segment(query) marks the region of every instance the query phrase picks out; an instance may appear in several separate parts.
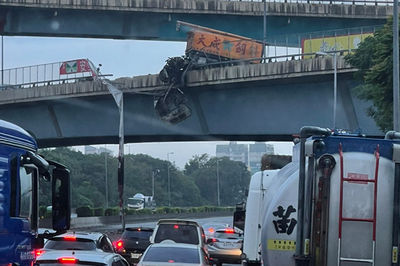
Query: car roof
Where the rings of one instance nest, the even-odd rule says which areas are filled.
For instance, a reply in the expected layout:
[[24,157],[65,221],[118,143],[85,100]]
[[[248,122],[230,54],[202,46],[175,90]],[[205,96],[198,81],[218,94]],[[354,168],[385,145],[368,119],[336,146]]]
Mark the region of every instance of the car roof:
[[84,261],[98,263],[102,263],[106,262],[111,258],[115,256],[117,254],[98,251],[76,250],[72,251],[60,250],[47,250],[41,255],[40,256],[37,260],[39,262],[43,261],[56,260],[62,257],[72,257],[77,259],[81,261]]
[[68,232],[51,238],[49,240],[57,238],[62,238],[66,236],[76,236],[76,238],[97,241],[104,235],[101,233],[93,232]]
[[197,223],[198,222],[192,220],[174,219],[160,219],[157,224],[180,224],[193,225],[199,227],[201,226]]

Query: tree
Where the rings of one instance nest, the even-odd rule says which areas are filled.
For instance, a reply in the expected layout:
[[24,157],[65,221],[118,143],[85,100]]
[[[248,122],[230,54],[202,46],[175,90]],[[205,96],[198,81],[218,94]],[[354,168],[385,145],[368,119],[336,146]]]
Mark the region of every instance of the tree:
[[[250,173],[244,163],[230,160],[228,157],[218,158],[214,157],[209,159],[203,157],[203,160],[199,160],[199,157],[194,157],[191,161],[197,162],[201,161],[198,168],[191,173],[191,175],[194,179],[196,184],[200,191],[200,195],[204,200],[206,204],[213,205],[217,204],[217,175],[219,175],[220,187],[220,199],[221,205],[229,205],[231,206],[243,201],[245,198],[245,192],[248,187],[250,179]],[[217,159],[218,161],[218,174],[217,171]],[[190,165],[196,165],[195,162]]]
[[392,130],[393,126],[392,118],[393,116],[393,74],[392,69],[393,55],[392,51],[393,39],[392,29],[393,21],[390,17],[383,28],[375,32],[373,36],[367,38],[362,42],[354,53],[350,54],[345,57],[346,61],[358,69],[354,77],[363,83],[355,88],[359,98],[371,101],[372,105],[368,110],[368,115],[372,117],[382,131]]

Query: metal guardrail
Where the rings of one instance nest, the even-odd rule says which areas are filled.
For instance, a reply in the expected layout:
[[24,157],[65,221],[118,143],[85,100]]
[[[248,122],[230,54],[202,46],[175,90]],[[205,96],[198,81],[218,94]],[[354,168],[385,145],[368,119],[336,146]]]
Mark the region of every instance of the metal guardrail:
[[[7,3],[11,4],[15,3],[20,5],[21,4],[31,4],[40,5],[38,4],[54,5],[62,7],[63,6],[80,6],[103,7],[124,7],[122,6],[131,7],[129,1],[123,0],[88,0],[84,1],[58,0],[43,0],[39,1],[35,0],[21,0],[17,1],[13,0],[0,0],[0,3],[6,4]],[[358,5],[393,6],[393,0],[266,0],[267,3],[293,3],[316,4],[325,4],[330,5],[334,4],[339,5]],[[224,2],[261,2],[264,0],[216,0],[217,3],[219,1]]]
[[[45,86],[59,84],[69,83],[73,83],[81,81],[93,80],[92,72],[85,72],[69,74],[60,74],[60,67],[65,62],[57,62],[55,63],[43,64],[0,70],[0,90],[9,89],[30,88],[28,87]],[[102,77],[112,76],[110,73],[105,75],[98,75]]]

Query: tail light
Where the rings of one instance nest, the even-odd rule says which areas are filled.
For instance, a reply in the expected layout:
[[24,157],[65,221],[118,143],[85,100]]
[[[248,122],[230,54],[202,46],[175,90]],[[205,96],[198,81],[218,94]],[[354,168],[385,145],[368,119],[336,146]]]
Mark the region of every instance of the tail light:
[[35,249],[34,252],[35,259],[44,254],[46,252],[44,250],[40,249]]
[[173,227],[175,229],[179,229],[179,227],[176,223]]
[[63,239],[67,241],[76,241],[76,236],[70,235],[66,235],[68,236],[64,236]]
[[212,238],[212,243],[219,242],[219,240],[215,238]]
[[214,228],[210,227],[208,230],[209,234],[210,232],[211,234],[215,232]]
[[123,248],[123,242],[121,239],[113,243],[115,248],[115,249],[119,250]]
[[234,229],[232,228],[226,228],[225,231],[225,233],[233,234],[234,233]]
[[76,258],[72,257],[60,257],[62,258],[58,258],[59,263],[64,264],[73,264],[77,263],[78,260]]

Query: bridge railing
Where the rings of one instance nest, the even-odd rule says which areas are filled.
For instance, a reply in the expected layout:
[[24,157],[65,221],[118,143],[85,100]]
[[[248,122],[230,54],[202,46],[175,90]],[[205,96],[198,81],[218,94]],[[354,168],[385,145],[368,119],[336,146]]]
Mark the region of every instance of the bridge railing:
[[[50,63],[46,64],[34,65],[8,69],[0,70],[0,90],[9,89],[27,88],[28,87],[43,86],[66,83],[72,83],[80,81],[93,80],[93,74],[90,72],[85,72],[66,74],[62,74],[60,70],[61,66],[66,62],[57,62],[55,63]],[[111,76],[109,75],[102,75],[105,76]]]
[[[279,3],[297,3],[318,4],[328,4],[347,5],[376,5],[383,6],[381,5],[392,6],[393,4],[393,0],[266,0],[267,4],[268,2]],[[264,0],[226,0],[229,1],[250,2],[261,2]]]
[[[127,7],[131,7],[130,1],[124,0],[84,0],[86,1],[75,0],[19,0],[18,3],[33,4],[48,4],[60,6],[81,6],[104,7],[114,7],[116,6],[121,7],[125,6]],[[392,6],[393,4],[393,0],[266,0],[267,3],[297,3],[320,4],[327,4],[350,5],[376,5],[383,6],[381,5]],[[264,0],[218,0],[224,2],[261,2]],[[0,0],[0,3],[11,3],[16,0]]]

